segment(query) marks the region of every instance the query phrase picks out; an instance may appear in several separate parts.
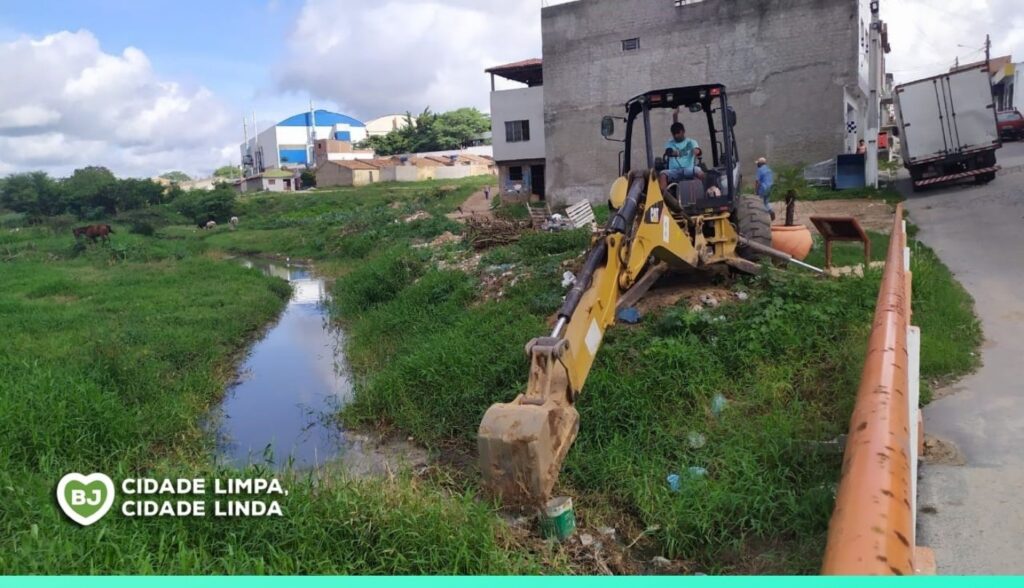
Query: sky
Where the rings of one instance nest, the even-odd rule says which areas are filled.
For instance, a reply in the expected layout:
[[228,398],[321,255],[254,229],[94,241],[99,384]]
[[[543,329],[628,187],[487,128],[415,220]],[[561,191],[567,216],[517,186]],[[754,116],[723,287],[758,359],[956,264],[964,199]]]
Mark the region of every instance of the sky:
[[[447,110],[469,105],[488,111],[490,82],[484,68],[541,55],[540,8],[566,0],[203,0],[47,0],[34,3],[0,0],[0,63],[4,63],[8,78],[0,95],[0,175],[39,168],[59,176],[86,165],[105,165],[121,176],[147,177],[178,168],[194,176],[207,175],[222,164],[237,163],[243,116],[255,114],[261,129],[313,105],[367,120],[384,114]],[[943,72],[959,56],[963,62],[981,59],[985,32],[992,33],[993,57],[1013,52],[1017,61],[1024,61],[1024,14],[1017,0],[881,0],[882,18],[889,22],[891,52],[887,67],[901,81]]]

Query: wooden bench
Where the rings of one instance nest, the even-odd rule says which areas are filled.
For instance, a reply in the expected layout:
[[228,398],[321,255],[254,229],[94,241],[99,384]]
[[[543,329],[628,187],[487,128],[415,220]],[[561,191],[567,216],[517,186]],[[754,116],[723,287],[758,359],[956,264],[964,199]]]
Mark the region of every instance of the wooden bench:
[[858,241],[863,244],[864,252],[864,267],[866,271],[870,265],[871,257],[871,245],[869,237],[859,223],[856,218],[849,216],[811,216],[810,220],[825,240],[825,268],[832,268],[832,245],[834,241]]

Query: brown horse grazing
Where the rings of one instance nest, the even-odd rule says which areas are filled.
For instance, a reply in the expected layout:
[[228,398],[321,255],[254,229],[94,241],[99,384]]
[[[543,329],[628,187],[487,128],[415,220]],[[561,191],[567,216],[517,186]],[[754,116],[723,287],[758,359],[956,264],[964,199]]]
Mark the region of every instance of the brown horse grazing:
[[109,239],[109,234],[115,233],[109,224],[97,224],[74,228],[72,231],[76,240],[83,235],[95,242],[97,238],[101,238],[107,242]]

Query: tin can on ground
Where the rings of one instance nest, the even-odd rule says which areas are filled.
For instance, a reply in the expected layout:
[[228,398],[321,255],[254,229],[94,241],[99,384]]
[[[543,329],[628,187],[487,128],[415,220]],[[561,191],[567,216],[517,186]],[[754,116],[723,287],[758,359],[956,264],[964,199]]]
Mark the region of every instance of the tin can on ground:
[[540,528],[542,536],[546,538],[553,538],[560,542],[565,541],[574,533],[576,526],[575,516],[571,497],[563,497],[551,498],[546,504],[540,516]]

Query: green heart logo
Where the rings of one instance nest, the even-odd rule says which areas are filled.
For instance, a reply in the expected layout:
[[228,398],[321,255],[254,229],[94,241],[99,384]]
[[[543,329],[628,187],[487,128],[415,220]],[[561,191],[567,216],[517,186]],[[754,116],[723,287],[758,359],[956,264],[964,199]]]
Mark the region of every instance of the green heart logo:
[[87,476],[77,473],[68,473],[60,481],[57,488],[57,500],[62,509],[69,518],[83,526],[87,526],[97,521],[107,513],[113,504],[114,496],[114,484],[109,477],[101,473],[94,473]]

